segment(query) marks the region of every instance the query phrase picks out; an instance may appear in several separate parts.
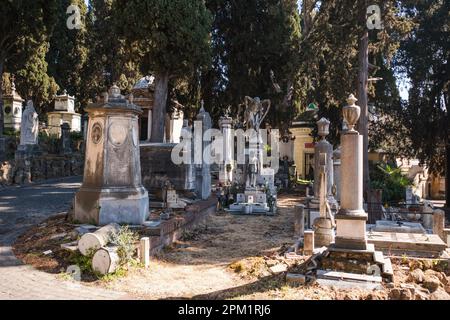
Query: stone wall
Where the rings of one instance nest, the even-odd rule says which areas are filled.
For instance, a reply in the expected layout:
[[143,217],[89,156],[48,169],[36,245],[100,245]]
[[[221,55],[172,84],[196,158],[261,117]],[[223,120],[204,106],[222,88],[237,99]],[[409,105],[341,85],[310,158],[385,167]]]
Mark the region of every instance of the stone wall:
[[77,176],[83,174],[84,159],[82,155],[78,154],[71,155],[60,156],[56,155],[47,155],[37,156],[30,159],[29,160],[19,161],[12,160],[3,162],[0,166],[0,185],[6,186],[16,184],[26,184],[32,182],[38,182],[44,180],[72,176]]
[[195,177],[192,165],[178,165],[174,164],[171,158],[172,149],[176,145],[174,144],[143,143],[140,147],[141,170],[142,174],[142,182],[146,189],[151,193],[157,193],[163,188],[165,181],[169,180],[177,191],[190,191],[195,189]]

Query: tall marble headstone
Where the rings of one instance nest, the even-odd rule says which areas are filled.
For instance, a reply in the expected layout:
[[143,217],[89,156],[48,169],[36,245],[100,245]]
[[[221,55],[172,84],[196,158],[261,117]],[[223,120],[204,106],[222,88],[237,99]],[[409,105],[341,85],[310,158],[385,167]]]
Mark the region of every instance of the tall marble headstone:
[[[202,101],[202,106],[200,111],[196,118],[196,122],[195,125],[200,133],[201,132],[201,141],[196,141],[194,145],[194,149],[201,145],[202,149],[200,150],[195,150],[195,158],[194,160],[196,164],[196,192],[198,197],[204,200],[209,198],[211,194],[211,182],[210,165],[205,158],[205,150],[209,150],[210,141],[203,139],[204,133],[208,130],[212,128],[212,121],[209,113],[205,111]],[[202,129],[197,128],[200,124]],[[196,135],[195,139],[200,139]],[[199,158],[201,151],[201,161]]]
[[363,250],[367,249],[366,222],[368,217],[363,208],[363,137],[354,128],[360,116],[360,107],[354,104],[357,100],[352,94],[347,100],[348,105],[343,110],[343,115],[345,120],[348,125],[348,130],[341,134],[341,185],[340,190],[341,208],[336,216],[337,232],[335,241],[336,247],[341,248],[357,250]]
[[149,204],[148,193],[141,183],[141,172],[138,127],[138,118],[142,111],[138,106],[127,100],[121,95],[120,90],[117,86],[113,86],[108,93],[103,95],[103,100],[88,106],[87,111],[89,115],[83,184],[75,197],[75,204],[74,208],[75,220],[84,223],[93,223],[99,225],[105,225],[111,223],[142,224],[149,216]]

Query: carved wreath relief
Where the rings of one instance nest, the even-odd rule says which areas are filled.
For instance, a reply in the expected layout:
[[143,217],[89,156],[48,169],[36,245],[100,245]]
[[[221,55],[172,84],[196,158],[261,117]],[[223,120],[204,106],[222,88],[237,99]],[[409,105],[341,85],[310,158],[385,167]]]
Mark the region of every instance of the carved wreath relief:
[[103,131],[102,125],[100,123],[96,123],[92,126],[91,137],[92,141],[94,144],[98,144],[102,141],[103,135],[102,133]]

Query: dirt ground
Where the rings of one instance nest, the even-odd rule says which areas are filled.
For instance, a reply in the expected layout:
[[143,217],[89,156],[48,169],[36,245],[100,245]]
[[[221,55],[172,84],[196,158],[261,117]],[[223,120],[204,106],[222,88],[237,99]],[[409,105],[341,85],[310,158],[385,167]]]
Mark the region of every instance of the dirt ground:
[[[287,286],[284,273],[274,274],[269,267],[284,265],[289,269],[304,260],[287,261],[283,256],[289,246],[294,243],[293,208],[298,198],[291,195],[282,195],[279,200],[279,210],[277,216],[236,216],[226,213],[219,213],[210,217],[207,224],[183,235],[182,239],[153,258],[149,270],[131,266],[125,276],[100,279],[90,276],[84,277],[83,282],[88,285],[105,287],[126,292],[138,299],[306,299],[310,300],[331,299],[399,299],[414,298],[414,292],[420,292],[420,297],[430,299],[449,299],[446,284],[450,278],[441,272],[435,274],[443,279],[437,295],[430,298],[430,292],[418,284],[405,286],[410,270],[414,269],[409,260],[399,261],[393,264],[396,280],[394,284],[377,291],[368,290],[342,289],[331,287],[322,287],[315,283],[299,287]],[[60,249],[59,245],[63,240],[51,239],[56,234],[63,232],[70,238],[70,230],[74,228],[61,217],[49,221],[24,235],[15,246],[15,254],[27,263],[47,272],[60,273],[73,262],[68,253]],[[54,252],[48,256],[43,256],[42,252],[50,249]]]

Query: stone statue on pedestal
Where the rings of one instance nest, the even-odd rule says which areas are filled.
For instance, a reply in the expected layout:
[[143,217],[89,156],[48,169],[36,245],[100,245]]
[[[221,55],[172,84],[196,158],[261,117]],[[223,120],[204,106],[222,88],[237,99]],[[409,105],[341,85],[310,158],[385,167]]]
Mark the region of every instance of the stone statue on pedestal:
[[29,100],[25,109],[22,115],[21,129],[20,140],[20,145],[36,145],[38,142],[38,138],[39,124],[38,115],[31,100]]
[[259,130],[262,122],[267,115],[270,109],[271,105],[271,101],[267,99],[262,101],[261,101],[259,97],[253,98],[246,96],[245,99],[245,103],[246,109],[244,115],[244,126],[245,124],[247,129],[253,129],[257,131]]

